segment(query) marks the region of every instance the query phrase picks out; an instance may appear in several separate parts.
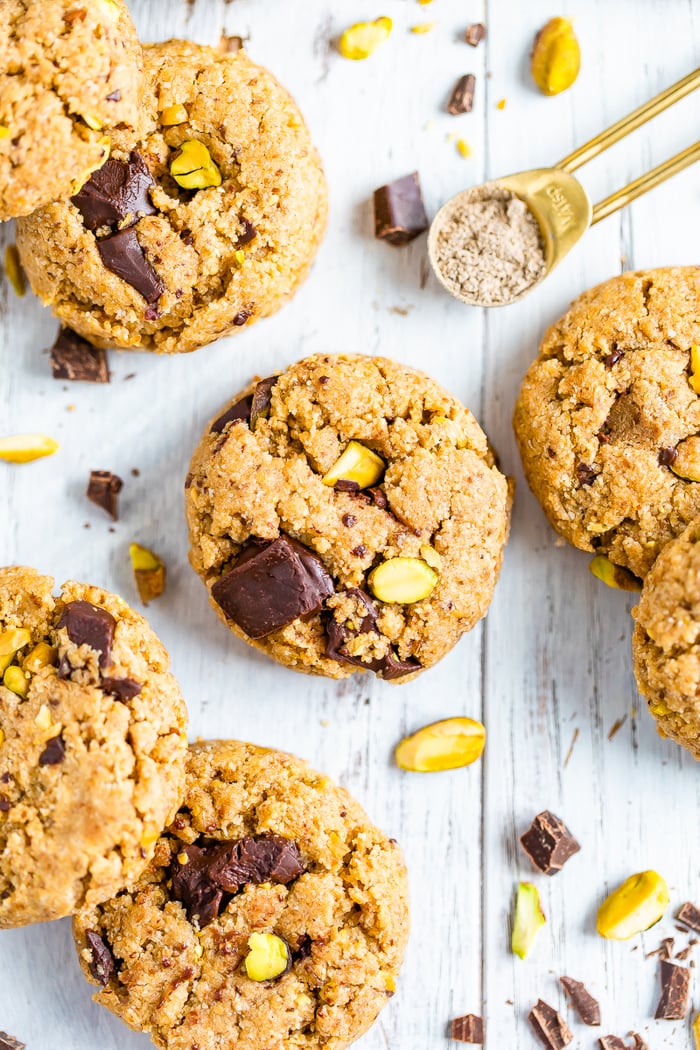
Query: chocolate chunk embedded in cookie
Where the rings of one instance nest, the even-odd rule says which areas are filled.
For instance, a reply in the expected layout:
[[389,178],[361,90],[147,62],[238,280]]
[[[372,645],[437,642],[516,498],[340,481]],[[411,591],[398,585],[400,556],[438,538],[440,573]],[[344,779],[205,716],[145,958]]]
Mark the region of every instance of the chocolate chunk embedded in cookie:
[[487,611],[498,573],[509,524],[510,484],[496,467],[485,436],[472,415],[455,399],[424,374],[380,357],[318,355],[298,362],[279,375],[240,391],[208,427],[192,460],[186,490],[192,565],[207,585],[214,608],[234,632],[288,667],[341,679],[358,670],[372,671],[386,680],[404,681],[437,662]]
[[179,804],[184,779],[186,710],[176,681],[168,671],[168,655],[145,621],[114,594],[69,581],[55,600],[52,594],[53,581],[27,568],[0,569],[0,929],[67,916],[81,906],[102,901],[138,877],[153,852],[155,841]]
[[682,267],[623,274],[583,294],[545,335],[537,360],[531,366],[522,384],[513,422],[527,480],[554,528],[575,547],[607,555],[610,560],[643,579],[663,546],[681,531],[700,510],[700,376],[696,375],[694,356],[700,360],[700,267]]
[[138,1030],[148,1032],[156,1045],[166,1050],[228,1046],[234,1031],[236,1050],[258,1050],[262,1047],[342,1050],[368,1028],[395,990],[408,932],[407,878],[399,846],[376,828],[348,793],[295,757],[231,740],[195,744],[190,751],[184,805],[156,846],[154,858],[137,883],[103,904],[85,907],[75,919],[74,932],[85,976],[103,987],[94,998]]

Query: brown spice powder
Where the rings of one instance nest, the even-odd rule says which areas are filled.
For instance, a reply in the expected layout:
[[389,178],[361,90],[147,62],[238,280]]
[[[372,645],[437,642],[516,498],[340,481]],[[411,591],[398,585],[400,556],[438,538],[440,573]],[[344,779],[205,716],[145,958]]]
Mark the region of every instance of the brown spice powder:
[[544,247],[538,222],[526,204],[510,191],[489,184],[476,188],[460,198],[440,229],[436,243],[435,262],[449,289],[459,298],[471,304],[484,306],[503,305],[512,301],[542,278],[546,269]]

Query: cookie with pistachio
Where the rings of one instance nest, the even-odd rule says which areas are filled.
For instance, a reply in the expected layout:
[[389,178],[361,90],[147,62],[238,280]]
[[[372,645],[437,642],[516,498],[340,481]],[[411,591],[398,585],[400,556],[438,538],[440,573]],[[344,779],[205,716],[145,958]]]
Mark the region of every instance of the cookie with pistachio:
[[538,357],[525,376],[515,410],[514,425],[526,477],[554,529],[575,546],[604,556],[643,579],[664,545],[681,532],[700,511],[700,267],[690,266],[625,273],[582,294],[545,334]]
[[146,87],[142,100],[139,135],[113,134],[110,159],[72,199],[44,208],[19,224],[18,245],[32,288],[65,324],[96,346],[136,348],[163,353],[189,352],[224,335],[236,333],[280,308],[306,276],[325,229],[328,194],[322,168],[299,108],[271,74],[251,61],[243,50],[234,55],[180,40],[144,47]]
[[139,119],[139,98],[142,88],[142,50],[124,0],[0,0],[0,220],[26,215],[53,201],[67,199],[109,156],[111,135],[134,135]]
[[407,876],[399,845],[372,824],[355,799],[294,756],[233,741],[195,743],[190,750],[183,807],[158,842],[154,857],[137,883],[102,904],[83,908],[74,921],[74,933],[84,974],[101,989],[94,998],[164,1050],[223,1047],[235,1044],[237,1050],[343,1049],[369,1027],[394,992],[408,934]]
[[422,373],[386,359],[351,355],[317,355],[296,363],[279,375],[256,382],[239,392],[208,426],[193,457],[185,488],[192,565],[206,583],[213,606],[232,631],[290,668],[340,679],[358,671],[372,671],[386,680],[405,681],[438,661],[486,612],[496,583],[509,524],[510,486],[495,464],[485,436],[472,414],[451,395]]
[[179,805],[184,781],[186,710],[177,682],[168,671],[168,655],[144,619],[117,596],[78,582],[65,583],[58,597],[53,597],[53,580],[29,568],[15,567],[0,570],[0,929],[71,915],[78,907],[104,900],[138,877],[153,852],[157,838]]

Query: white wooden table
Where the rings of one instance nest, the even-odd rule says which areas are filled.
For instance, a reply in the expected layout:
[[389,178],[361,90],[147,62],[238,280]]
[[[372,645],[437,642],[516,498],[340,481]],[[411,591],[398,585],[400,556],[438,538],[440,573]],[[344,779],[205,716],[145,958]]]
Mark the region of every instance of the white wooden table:
[[[138,605],[126,550],[133,539],[153,547],[168,561],[168,590],[147,614],[168,647],[190,708],[192,736],[235,736],[297,752],[341,781],[404,846],[411,874],[413,931],[399,992],[360,1046],[365,1050],[431,1050],[445,1046],[447,1020],[464,1012],[484,1013],[490,1050],[535,1047],[526,1017],[537,997],[562,1005],[557,977],[565,973],[584,981],[603,1003],[603,1030],[575,1027],[574,1047],[593,1048],[596,1034],[642,1032],[653,1050],[691,1046],[687,1024],[651,1020],[658,996],[656,960],[643,958],[673,926],[672,916],[640,940],[605,943],[594,932],[595,908],[606,891],[630,873],[653,866],[668,878],[674,905],[700,898],[700,844],[697,833],[700,778],[694,761],[674,745],[660,740],[635,690],[630,661],[630,597],[607,589],[589,576],[586,556],[557,544],[521,475],[509,423],[517,388],[545,327],[583,289],[626,268],[697,263],[700,234],[700,169],[692,168],[595,229],[544,286],[517,306],[485,312],[452,302],[427,275],[424,239],[397,250],[372,239],[371,190],[417,167],[431,212],[451,193],[488,177],[551,162],[700,63],[700,0],[443,0],[424,7],[410,0],[134,0],[134,15],[145,40],[180,35],[215,44],[223,30],[248,37],[251,57],[269,66],[299,99],[326,164],[332,200],[329,231],[310,280],[286,310],[239,337],[179,359],[113,353],[111,385],[63,384],[52,380],[45,351],[57,326],[47,311],[0,283],[0,433],[42,430],[62,442],[57,456],[22,468],[0,464],[0,563],[29,563],[62,579],[72,576],[116,590]],[[231,637],[208,607],[204,588],[187,565],[182,486],[190,454],[204,424],[226,397],[250,379],[315,351],[381,353],[430,371],[475,411],[518,483],[512,535],[490,615],[436,668],[412,684],[394,688],[366,675],[341,684],[296,675],[271,664]],[[149,1044],[93,1003],[73,957],[69,920],[0,934],[0,1025],[34,1050],[135,1050]],[[434,775],[403,774],[391,764],[394,743],[426,722],[459,713],[484,720],[489,735],[484,759],[469,769]],[[584,182],[597,198],[698,138],[700,99],[689,99],[583,172]],[[583,54],[583,71],[574,89],[554,99],[542,98],[528,82],[527,57],[534,31],[554,13],[575,16]],[[544,807],[560,815],[577,835],[583,851],[554,879],[533,875],[516,838]],[[523,963],[508,952],[510,902],[518,878],[535,879],[549,920],[531,957]],[[349,22],[382,14],[395,18],[393,38],[371,60],[355,64],[339,58],[330,42]],[[83,497],[90,468],[109,468],[125,478],[120,522],[115,526]],[[476,109],[459,119],[444,114],[445,99],[458,74],[477,74]],[[468,22],[487,21],[489,39],[475,51],[459,40]],[[447,137],[454,130],[470,142],[474,156],[463,160]],[[434,20],[439,24],[428,35],[411,35],[408,26]],[[0,229],[3,245],[15,236],[9,223]],[[607,735],[618,719],[626,720],[612,740]]]

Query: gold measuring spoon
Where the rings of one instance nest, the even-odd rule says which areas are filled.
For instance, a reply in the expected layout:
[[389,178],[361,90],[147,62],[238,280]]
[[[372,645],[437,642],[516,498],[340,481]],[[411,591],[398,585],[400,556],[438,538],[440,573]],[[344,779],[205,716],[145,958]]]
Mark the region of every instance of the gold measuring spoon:
[[[700,142],[695,143],[593,206],[584,188],[571,173],[585,164],[700,86],[700,68],[685,77],[602,132],[551,168],[539,168],[507,176],[461,192],[446,202],[435,216],[429,231],[428,249],[431,265],[440,283],[455,297],[472,305],[505,305],[520,299],[545,278],[581,238],[589,226],[608,216],[691,164],[700,159]],[[544,247],[545,267],[539,278],[504,301],[484,303],[463,294],[457,285],[441,272],[438,254],[438,241],[445,228],[465,204],[474,199],[484,199],[490,189],[510,191],[525,203],[538,222]]]

